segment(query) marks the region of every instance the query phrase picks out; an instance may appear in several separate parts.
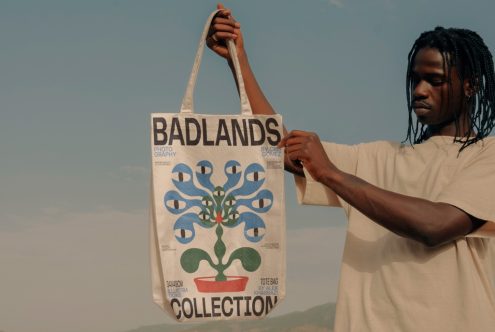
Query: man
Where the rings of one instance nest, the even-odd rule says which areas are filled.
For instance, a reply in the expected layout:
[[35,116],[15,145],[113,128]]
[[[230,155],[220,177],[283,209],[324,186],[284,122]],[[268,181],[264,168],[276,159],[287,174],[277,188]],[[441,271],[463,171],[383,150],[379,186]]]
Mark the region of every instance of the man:
[[[281,140],[280,147],[285,147],[286,169],[296,174],[296,184],[299,200],[304,203],[344,207],[348,220],[348,229],[341,270],[335,325],[335,331],[493,331],[495,327],[495,270],[491,236],[495,236],[495,139],[488,136],[495,123],[495,83],[492,56],[482,39],[474,31],[439,28],[424,33],[417,39],[409,55],[407,82],[409,117],[408,144],[381,141],[350,146],[321,142],[316,134],[300,131],[291,131]],[[238,52],[245,86],[254,114],[274,114],[273,109],[263,94],[250,68],[245,52],[239,23],[232,18],[230,11],[219,5],[222,10],[212,24],[207,43],[211,49],[231,62],[225,44],[225,39],[233,38]]]

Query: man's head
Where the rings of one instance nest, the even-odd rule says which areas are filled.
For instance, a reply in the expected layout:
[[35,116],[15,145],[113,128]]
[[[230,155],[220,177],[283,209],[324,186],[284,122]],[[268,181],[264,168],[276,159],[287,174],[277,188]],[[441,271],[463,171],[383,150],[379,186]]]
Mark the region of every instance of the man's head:
[[[434,30],[422,33],[413,46],[408,57],[407,82],[406,86],[409,115],[409,126],[406,140],[416,143],[420,142],[435,134],[454,136],[465,143],[463,147],[473,143],[489,134],[495,124],[495,77],[492,56],[479,34],[469,30],[452,28],[448,29],[438,27]],[[416,122],[412,116],[412,112],[416,112]]]

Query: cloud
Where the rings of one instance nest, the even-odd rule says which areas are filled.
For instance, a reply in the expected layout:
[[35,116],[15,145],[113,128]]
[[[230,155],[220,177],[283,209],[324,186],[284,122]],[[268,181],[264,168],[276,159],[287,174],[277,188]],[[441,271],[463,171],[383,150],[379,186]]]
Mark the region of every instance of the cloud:
[[[379,6],[383,7],[384,9],[391,10],[396,8],[396,2],[393,0],[375,0],[375,2],[377,2]],[[328,4],[334,6],[338,8],[343,8],[345,3],[348,0],[328,0]]]
[[100,205],[91,209],[88,208],[86,212],[73,212],[62,206],[49,206],[36,209],[28,209],[14,213],[4,213],[0,212],[0,232],[23,232],[42,227],[53,227],[50,225],[56,224],[80,221],[84,219],[86,223],[107,221],[117,220],[121,216],[127,216],[129,213],[116,210],[104,205]]
[[150,169],[146,167],[142,166],[130,165],[124,165],[114,170],[107,172],[108,176],[119,181],[123,181],[126,183],[133,183],[145,181],[150,175]]
[[125,165],[120,167],[120,170],[125,173],[135,175],[145,175],[149,174],[149,169],[143,166]]
[[346,0],[330,0],[327,2],[331,5],[335,6],[339,8],[343,8],[344,4],[344,1]]

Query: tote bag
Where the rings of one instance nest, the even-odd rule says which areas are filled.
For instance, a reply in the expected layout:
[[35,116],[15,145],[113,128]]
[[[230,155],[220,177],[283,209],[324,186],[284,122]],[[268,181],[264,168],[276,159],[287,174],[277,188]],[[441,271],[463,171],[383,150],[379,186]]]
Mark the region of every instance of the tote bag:
[[193,68],[179,113],[155,113],[151,115],[151,137],[152,171],[150,240],[153,301],[179,321],[199,321],[261,318],[267,315],[285,296],[285,271],[286,265],[283,154],[276,146],[281,139],[283,130],[281,115],[253,115],[245,90],[234,43],[229,40],[228,47],[233,60],[239,85],[241,108],[241,115],[202,115],[193,113],[193,94],[208,29],[216,11],[208,19],[201,37]]

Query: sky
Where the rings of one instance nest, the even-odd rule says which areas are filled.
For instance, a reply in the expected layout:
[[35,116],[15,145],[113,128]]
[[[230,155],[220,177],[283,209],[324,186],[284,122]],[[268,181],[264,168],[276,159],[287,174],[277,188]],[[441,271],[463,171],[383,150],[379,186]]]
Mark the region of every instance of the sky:
[[[119,332],[145,325],[173,322],[151,300],[148,246],[148,214],[150,175],[149,117],[152,112],[178,112],[204,22],[217,3],[209,0],[84,0],[0,0],[0,332]],[[299,1],[265,0],[235,1],[224,1],[241,24],[250,63],[265,93],[275,109],[284,116],[286,128],[314,131],[324,140],[349,144],[377,140],[404,140],[406,131],[405,73],[407,53],[419,34],[438,25],[468,28],[479,32],[491,50],[495,47],[492,14],[495,10],[495,2],[488,0],[313,0]],[[274,316],[336,300],[339,266],[345,235],[345,217],[339,209],[297,205],[291,176],[286,175],[287,250],[287,298],[273,311]],[[204,56],[195,94],[196,112],[212,114],[239,113],[239,103],[233,79],[225,61],[208,50]]]

